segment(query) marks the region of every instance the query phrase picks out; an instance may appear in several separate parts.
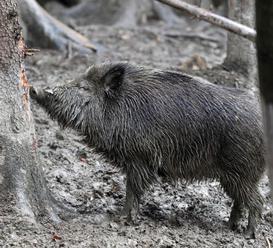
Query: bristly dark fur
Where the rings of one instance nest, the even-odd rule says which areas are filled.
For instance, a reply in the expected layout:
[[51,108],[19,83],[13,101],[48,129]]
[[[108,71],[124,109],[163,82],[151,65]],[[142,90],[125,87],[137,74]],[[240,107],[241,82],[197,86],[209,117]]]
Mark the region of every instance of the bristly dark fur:
[[237,224],[243,205],[249,209],[249,216],[248,232],[254,234],[256,223],[256,217],[261,213],[262,205],[262,198],[258,191],[258,183],[265,167],[261,116],[257,99],[246,91],[218,86],[197,81],[191,77],[177,72],[156,70],[134,66],[130,64],[117,63],[115,64],[105,64],[91,67],[80,79],[54,89],[52,94],[44,91],[32,95],[47,111],[53,119],[57,120],[62,126],[76,129],[87,136],[89,144],[111,161],[115,165],[123,169],[127,176],[127,187],[126,206],[128,213],[136,206],[141,195],[158,177],[159,173],[173,180],[184,179],[189,181],[211,179],[219,180],[226,193],[234,200],[230,221],[232,226]]

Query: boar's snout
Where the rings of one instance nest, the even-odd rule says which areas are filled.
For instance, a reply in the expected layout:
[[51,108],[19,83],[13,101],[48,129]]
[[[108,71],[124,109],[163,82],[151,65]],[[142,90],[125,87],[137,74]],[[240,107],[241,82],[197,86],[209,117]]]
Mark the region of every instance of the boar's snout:
[[48,94],[52,94],[52,90],[48,89],[43,89],[38,87],[34,87],[32,86],[29,91],[30,97],[33,99],[37,99],[35,100],[42,99]]
[[41,94],[41,89],[37,88],[32,86],[29,91],[30,97],[34,99],[36,99],[38,96],[39,95]]

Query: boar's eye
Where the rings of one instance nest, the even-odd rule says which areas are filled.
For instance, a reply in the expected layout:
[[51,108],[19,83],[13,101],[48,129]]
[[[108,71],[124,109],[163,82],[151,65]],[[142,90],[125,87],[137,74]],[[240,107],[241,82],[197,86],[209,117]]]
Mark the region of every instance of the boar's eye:
[[89,90],[90,88],[87,81],[85,80],[81,80],[83,81],[78,82],[77,86],[81,89],[85,90]]
[[102,80],[104,84],[104,87],[106,95],[108,95],[119,89],[122,84],[124,79],[125,67],[124,65],[117,65],[113,67],[103,76]]

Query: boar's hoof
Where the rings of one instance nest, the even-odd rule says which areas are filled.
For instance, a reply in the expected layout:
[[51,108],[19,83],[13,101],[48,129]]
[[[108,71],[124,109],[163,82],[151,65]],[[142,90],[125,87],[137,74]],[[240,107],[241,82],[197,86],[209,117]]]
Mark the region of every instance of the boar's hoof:
[[249,240],[250,239],[255,239],[256,238],[255,235],[255,230],[250,228],[246,229],[246,230],[244,234],[245,239]]
[[129,209],[126,207],[125,206],[121,212],[121,216],[120,217],[121,219],[125,219],[126,224],[131,225],[137,225],[138,223],[138,210],[134,209],[136,208]]

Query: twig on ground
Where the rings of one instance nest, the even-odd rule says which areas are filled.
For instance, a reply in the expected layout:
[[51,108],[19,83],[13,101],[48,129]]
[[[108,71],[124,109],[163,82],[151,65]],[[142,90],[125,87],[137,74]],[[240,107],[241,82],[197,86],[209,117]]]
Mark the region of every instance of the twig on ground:
[[196,39],[205,40],[213,42],[218,42],[220,41],[215,38],[200,34],[192,33],[162,33],[166,36],[174,38],[180,37]]
[[268,237],[265,237],[266,242],[267,244],[267,248],[271,248],[271,243]]

